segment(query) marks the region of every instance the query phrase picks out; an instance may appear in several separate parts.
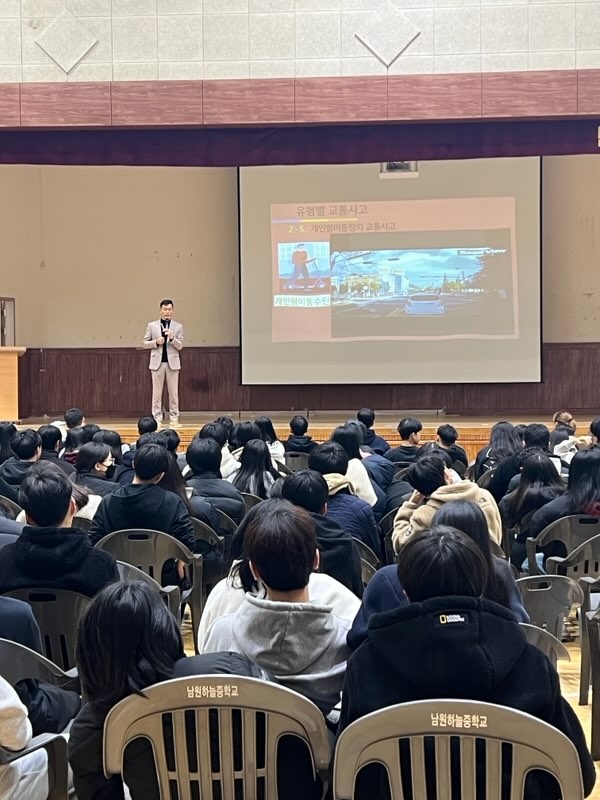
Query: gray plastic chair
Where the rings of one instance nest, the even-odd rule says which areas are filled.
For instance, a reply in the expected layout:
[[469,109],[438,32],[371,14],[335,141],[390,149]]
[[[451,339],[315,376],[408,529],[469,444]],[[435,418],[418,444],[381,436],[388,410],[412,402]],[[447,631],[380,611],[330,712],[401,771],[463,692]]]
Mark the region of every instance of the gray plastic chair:
[[245,511],[247,512],[256,505],[262,502],[262,498],[250,493],[242,493],[241,494],[244,501]]
[[476,482],[479,487],[484,489],[488,489],[490,483],[495,471],[494,469],[489,469],[484,472]]
[[15,686],[18,682],[27,679],[38,680],[50,685],[77,690],[79,684],[76,667],[68,672],[63,671],[60,667],[42,655],[21,644],[8,640],[0,638],[0,674],[11,686]]
[[562,642],[546,630],[531,624],[519,623],[522,629],[528,642],[542,651],[547,657],[556,669],[558,660],[563,660],[570,661],[571,659],[569,652]]
[[273,465],[277,471],[280,477],[286,477],[292,474],[291,468],[287,466],[287,464],[277,459],[273,458]]
[[117,560],[133,565],[159,582],[164,563],[172,559],[182,560],[189,567],[191,588],[183,591],[180,598],[182,604],[186,603],[190,604],[194,640],[196,644],[199,623],[203,608],[202,595],[202,556],[191,553],[187,547],[178,540],[164,532],[141,529],[131,529],[114,532],[109,534],[96,543],[95,547],[110,553]]
[[560,640],[562,635],[564,620],[574,608],[581,607],[584,597],[581,587],[571,578],[560,575],[541,575],[524,577],[517,580],[516,584],[520,592],[525,609],[529,615],[531,624],[547,631]]
[[290,451],[284,454],[285,465],[293,472],[308,468],[309,455],[307,453]]
[[33,589],[20,589],[4,592],[4,596],[8,596],[24,601],[30,605],[40,629],[42,646],[45,656],[65,671],[71,670],[75,665],[76,630],[80,616],[90,602],[90,598],[77,592],[51,588],[35,588]]
[[46,750],[48,757],[48,790],[47,800],[68,800],[68,777],[67,740],[62,734],[42,734],[32,738],[29,745],[25,748],[17,752],[10,751],[0,748],[0,764],[5,765],[18,762],[20,758],[28,755],[40,749]]
[[195,538],[205,542],[218,551],[223,555],[224,549],[224,542],[223,537],[219,536],[209,525],[194,517],[190,517],[194,533]]
[[215,507],[214,506],[214,510],[217,514],[219,522],[219,531],[221,531],[228,534],[232,534],[236,532],[238,525],[231,517],[221,510]]
[[9,519],[16,519],[23,509],[16,503],[10,499],[0,494],[0,508],[4,509],[8,514]]
[[385,550],[385,555],[387,564],[391,564],[395,563],[395,555],[391,538],[393,530],[394,522],[398,509],[393,509],[380,520],[379,525],[381,536],[384,542]]
[[549,525],[534,538],[529,536],[526,541],[526,548],[528,563],[528,571],[530,575],[542,574],[535,557],[537,548],[554,541],[561,541],[565,546],[568,555],[582,544],[600,533],[600,517],[581,515],[571,515],[558,520]]
[[579,584],[583,592],[583,601],[579,617],[580,621],[581,660],[580,667],[580,688],[579,705],[587,705],[589,696],[589,687],[591,679],[591,667],[588,630],[588,621],[590,613],[594,613],[598,608],[600,597],[600,578],[594,578],[585,576],[579,579]]
[[180,619],[180,607],[181,603],[180,594],[180,590],[178,586],[171,586],[163,587],[154,579],[140,569],[132,565],[120,561],[116,561],[121,582],[129,583],[140,581],[149,585],[158,592],[177,621]]
[[583,577],[600,578],[600,534],[580,544],[565,557],[552,556],[546,559],[546,569],[549,574],[558,574],[565,575],[576,581]]
[[380,560],[376,554],[361,540],[356,537],[352,537],[354,545],[357,549],[359,553],[361,562],[361,575],[363,584],[365,587],[378,569],[380,565]]
[[600,759],[600,610],[588,613],[587,625],[588,643],[591,660],[592,711],[591,716],[591,753],[594,760]]
[[[333,773],[335,800],[352,800],[356,777],[361,768],[373,762],[386,766],[393,800],[404,799],[403,782],[412,787],[412,797],[419,800],[428,796],[427,768],[434,760],[438,800],[448,800],[451,795],[452,777],[455,770],[459,770],[462,797],[466,799],[499,800],[502,778],[509,780],[510,792],[504,800],[522,800],[524,783],[527,772],[532,769],[546,770],[556,778],[564,800],[583,800],[583,791],[580,764],[576,749],[565,735],[545,722],[517,710],[476,701],[440,699],[412,702],[377,711],[359,719],[343,731],[337,742]],[[476,776],[479,764],[483,762],[477,751],[485,746],[485,787],[483,792],[476,791]],[[433,739],[431,758],[425,758],[425,736]],[[504,742],[511,746],[512,759],[503,758]],[[410,754],[401,758],[400,741]],[[476,740],[483,742],[476,749]]]
[[[328,734],[322,714],[313,703],[300,695],[281,686],[256,679],[229,674],[174,679],[145,689],[144,696],[131,695],[116,705],[107,715],[104,730],[104,770],[107,777],[122,773],[124,749],[134,738],[144,737],[150,740],[155,757],[160,794],[163,798],[178,796],[178,800],[190,800],[200,797],[204,800],[232,800],[240,796],[248,800],[277,798],[277,777],[276,758],[278,741],[282,736],[293,735],[305,742],[311,751],[315,770],[324,777],[330,763],[330,748]],[[173,750],[164,741],[164,729],[172,730]]]

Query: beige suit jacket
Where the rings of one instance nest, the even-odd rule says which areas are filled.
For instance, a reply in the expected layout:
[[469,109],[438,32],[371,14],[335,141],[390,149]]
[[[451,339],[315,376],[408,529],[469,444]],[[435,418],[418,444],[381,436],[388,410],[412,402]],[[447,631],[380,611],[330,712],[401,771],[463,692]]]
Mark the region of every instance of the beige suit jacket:
[[[162,336],[161,320],[156,320],[148,323],[143,342],[143,348],[151,349],[149,365],[150,370],[158,370],[162,361],[162,345],[157,345],[157,339]],[[178,322],[171,320],[170,325],[170,329],[173,333],[173,339],[168,342],[167,351],[168,365],[173,370],[180,370],[180,356],[179,352],[183,346],[183,326]]]

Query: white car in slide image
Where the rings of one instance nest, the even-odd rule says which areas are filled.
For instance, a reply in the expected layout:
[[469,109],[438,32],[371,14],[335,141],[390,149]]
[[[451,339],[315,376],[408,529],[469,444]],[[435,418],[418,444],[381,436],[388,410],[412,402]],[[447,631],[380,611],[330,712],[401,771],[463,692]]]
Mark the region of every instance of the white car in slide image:
[[405,306],[405,313],[411,315],[419,316],[438,315],[442,315],[446,312],[439,294],[427,293],[421,294],[414,294],[409,297]]

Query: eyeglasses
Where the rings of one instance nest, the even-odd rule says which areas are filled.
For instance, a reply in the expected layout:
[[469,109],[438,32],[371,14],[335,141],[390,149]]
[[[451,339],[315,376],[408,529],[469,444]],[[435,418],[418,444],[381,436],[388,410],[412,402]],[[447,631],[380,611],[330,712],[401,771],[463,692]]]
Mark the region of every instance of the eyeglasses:
[[100,463],[103,465],[108,467],[113,465],[115,462],[115,461],[114,457],[111,456],[106,460]]

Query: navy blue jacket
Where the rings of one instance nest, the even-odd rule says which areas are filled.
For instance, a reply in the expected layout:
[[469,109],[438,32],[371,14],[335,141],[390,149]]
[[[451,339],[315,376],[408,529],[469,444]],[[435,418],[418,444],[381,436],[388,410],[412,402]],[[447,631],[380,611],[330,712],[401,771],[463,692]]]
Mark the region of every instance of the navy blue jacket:
[[359,539],[368,546],[379,556],[381,552],[378,527],[372,510],[367,502],[343,489],[334,494],[329,496],[327,503],[327,515],[333,519],[350,535]]
[[389,443],[382,437],[378,436],[372,428],[367,430],[367,434],[365,439],[364,444],[372,449],[376,453],[383,456],[390,448]]

